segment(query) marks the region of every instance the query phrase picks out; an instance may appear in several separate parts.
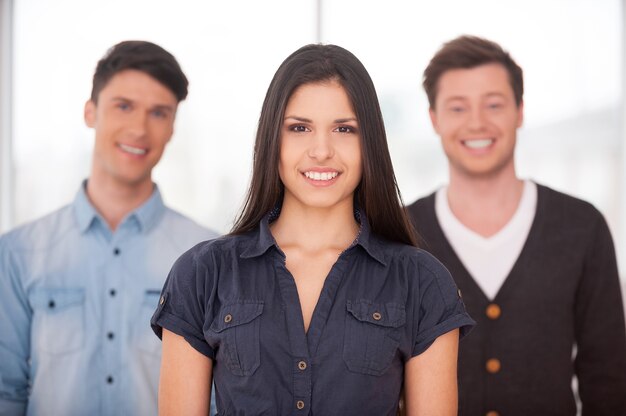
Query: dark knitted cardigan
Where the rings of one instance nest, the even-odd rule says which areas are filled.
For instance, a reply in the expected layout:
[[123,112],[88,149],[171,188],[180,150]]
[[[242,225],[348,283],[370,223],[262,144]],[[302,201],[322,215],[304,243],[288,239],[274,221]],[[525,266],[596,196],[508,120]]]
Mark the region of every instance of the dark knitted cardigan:
[[[484,415],[491,410],[502,416],[523,415],[576,415],[576,407],[572,385],[572,375],[577,375],[584,415],[626,415],[626,340],[624,316],[614,247],[608,227],[602,215],[589,203],[538,185],[537,211],[527,240],[517,261],[494,299],[488,299],[463,265],[445,237],[435,214],[435,193],[421,199],[407,208],[422,240],[422,247],[436,256],[450,271],[462,293],[468,312],[477,323],[471,334],[459,344],[459,415]],[[498,305],[500,314],[497,318],[487,316],[487,309],[492,303]],[[486,368],[489,359],[497,359],[499,366]],[[574,345],[576,354],[572,359]]]

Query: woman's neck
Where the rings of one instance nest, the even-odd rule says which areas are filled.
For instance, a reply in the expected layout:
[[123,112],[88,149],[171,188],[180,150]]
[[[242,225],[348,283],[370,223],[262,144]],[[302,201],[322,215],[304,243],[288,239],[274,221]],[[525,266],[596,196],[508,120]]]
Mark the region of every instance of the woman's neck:
[[281,248],[296,247],[309,251],[324,250],[330,248],[344,250],[352,243],[358,234],[359,226],[354,217],[354,207],[351,199],[329,208],[309,207],[304,207],[296,202],[285,199],[279,217],[270,227],[274,237]]

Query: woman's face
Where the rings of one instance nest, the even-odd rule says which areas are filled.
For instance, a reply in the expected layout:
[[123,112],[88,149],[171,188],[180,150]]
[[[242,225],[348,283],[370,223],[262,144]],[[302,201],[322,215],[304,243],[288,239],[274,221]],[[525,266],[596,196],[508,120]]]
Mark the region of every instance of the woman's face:
[[281,134],[279,174],[285,189],[284,203],[295,203],[304,207],[331,208],[341,204],[352,204],[353,194],[362,177],[361,140],[357,119],[350,100],[343,87],[337,81],[324,81],[324,82],[305,84],[297,88],[291,96],[286,107]]

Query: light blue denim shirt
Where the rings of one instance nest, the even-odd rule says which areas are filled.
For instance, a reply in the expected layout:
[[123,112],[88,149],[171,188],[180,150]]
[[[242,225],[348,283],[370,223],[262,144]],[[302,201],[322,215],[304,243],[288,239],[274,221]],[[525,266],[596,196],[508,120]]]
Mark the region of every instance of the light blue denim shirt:
[[158,303],[160,290],[173,263],[179,255],[200,241],[214,238],[215,234],[165,206],[157,187],[148,201],[127,216],[113,233],[88,200],[85,190],[86,181],[71,204],[34,222],[18,228],[0,237],[0,415],[156,415],[161,345],[150,329],[150,318]]

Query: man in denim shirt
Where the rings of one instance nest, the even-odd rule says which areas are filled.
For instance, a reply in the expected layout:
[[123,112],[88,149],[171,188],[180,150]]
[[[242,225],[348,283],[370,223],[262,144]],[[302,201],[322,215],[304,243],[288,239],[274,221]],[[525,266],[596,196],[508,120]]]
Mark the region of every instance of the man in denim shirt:
[[85,105],[84,117],[87,125],[96,131],[91,176],[81,186],[73,203],[34,222],[18,228],[0,238],[0,415],[152,415],[157,413],[157,391],[160,362],[160,344],[150,332],[150,317],[158,302],[160,289],[174,260],[193,245],[217,235],[165,206],[150,176],[172,135],[178,103],[186,98],[188,82],[175,58],[159,46],[144,41],[128,41],[116,45],[99,61],[94,75],[92,95]]

